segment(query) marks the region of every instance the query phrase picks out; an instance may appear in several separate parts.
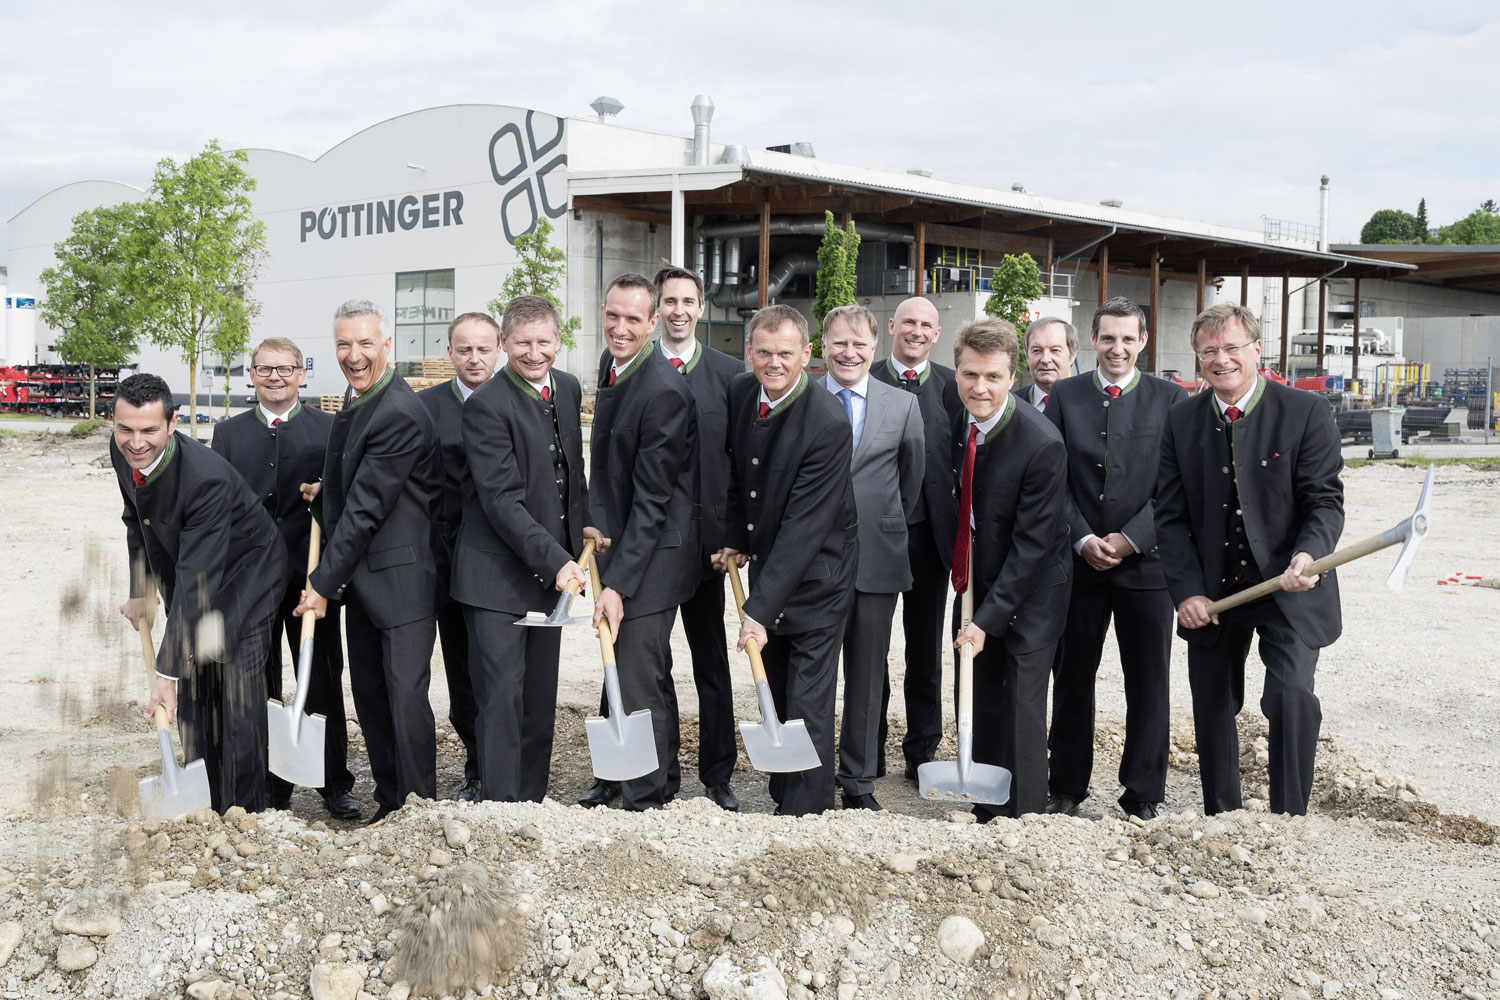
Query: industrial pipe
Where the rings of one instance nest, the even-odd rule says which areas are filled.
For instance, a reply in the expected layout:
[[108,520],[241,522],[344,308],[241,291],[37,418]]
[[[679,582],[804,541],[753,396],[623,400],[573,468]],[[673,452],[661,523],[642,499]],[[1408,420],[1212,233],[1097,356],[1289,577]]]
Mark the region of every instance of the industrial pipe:
[[[781,258],[772,265],[768,273],[768,303],[778,298],[792,278],[800,274],[815,274],[818,266],[816,256],[805,253],[794,253]],[[758,305],[758,284],[746,284],[727,288],[712,297],[711,303],[722,308],[749,308]]]

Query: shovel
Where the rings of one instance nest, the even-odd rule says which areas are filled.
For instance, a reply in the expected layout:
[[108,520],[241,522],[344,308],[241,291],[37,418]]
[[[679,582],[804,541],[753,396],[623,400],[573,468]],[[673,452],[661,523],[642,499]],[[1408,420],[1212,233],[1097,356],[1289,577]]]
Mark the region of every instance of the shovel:
[[[304,714],[309,691],[313,657],[316,614],[310,610],[302,615],[301,637],[293,703],[289,706],[276,699],[267,700],[269,770],[292,784],[312,788],[321,788],[325,782],[324,755],[326,731],[326,716],[319,714]],[[309,578],[320,560],[321,526],[314,518],[311,522],[307,573]]]
[[[755,769],[769,773],[786,773],[806,771],[820,766],[821,761],[803,720],[797,719],[781,722],[777,713],[766,676],[758,642],[752,639],[746,642],[745,648],[749,657],[762,719],[760,723],[740,722],[740,730],[747,754]],[[727,567],[739,616],[743,622],[745,597],[737,566]]]
[[[608,717],[592,716],[585,720],[593,773],[596,778],[606,781],[624,781],[644,776],[659,769],[656,745],[650,710],[642,709],[626,715],[623,710],[611,630],[607,619],[601,618],[598,631],[604,670],[605,691],[609,713]],[[596,592],[603,592],[595,557],[586,542],[585,554]]]
[[[582,587],[582,581],[575,578],[568,583],[560,594],[554,609],[549,613],[534,611],[528,611],[525,617],[514,622],[517,625],[536,627],[559,627],[576,624],[582,624],[591,620],[591,616],[585,615],[575,616],[571,615],[571,604]],[[585,540],[579,562],[583,567],[589,565],[595,545],[594,538],[589,538]]]
[[[172,747],[167,714],[163,706],[157,705],[154,712],[154,722],[162,763],[162,776],[145,778],[139,781],[139,798],[143,817],[149,819],[172,819],[200,809],[212,808],[211,794],[205,763],[202,759],[189,762],[185,767],[179,767]],[[148,673],[155,675],[155,656],[148,618],[144,617],[137,623]]]
[[[957,762],[925,762],[918,767],[918,784],[924,798],[958,800],[963,802],[1002,805],[1009,801],[1012,779],[1011,771],[1000,766],[973,762],[972,729],[972,685],[973,653],[972,644],[966,642],[960,651],[958,675],[957,718]],[[973,610],[972,585],[964,590],[961,599],[961,629],[971,622]]]
[[[1434,467],[1429,465],[1416,507],[1410,516],[1383,532],[1309,563],[1303,572],[1307,576],[1314,576],[1399,543],[1404,545],[1386,582],[1389,590],[1399,594],[1417,548],[1429,532],[1431,503],[1434,481]],[[1212,603],[1205,610],[1210,615],[1215,615],[1284,589],[1279,576]]]

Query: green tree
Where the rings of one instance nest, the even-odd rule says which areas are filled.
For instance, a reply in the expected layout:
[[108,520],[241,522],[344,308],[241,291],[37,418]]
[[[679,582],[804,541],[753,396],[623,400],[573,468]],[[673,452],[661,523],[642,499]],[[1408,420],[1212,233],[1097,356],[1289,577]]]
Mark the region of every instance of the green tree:
[[1453,244],[1476,245],[1500,245],[1500,216],[1481,207],[1462,219],[1445,228],[1443,232],[1444,242]]
[[188,366],[189,430],[196,437],[197,383],[202,359],[243,352],[250,317],[259,310],[249,291],[266,259],[264,223],[255,218],[249,194],[257,183],[245,168],[249,156],[242,150],[225,152],[212,140],[203,151],[179,165],[170,159],[160,160],[131,242],[137,314],[141,328],[157,346],[177,348]]
[[1430,227],[1424,196],[1419,202],[1414,225],[1416,242],[1424,242],[1428,239]]
[[1041,297],[1044,291],[1038,264],[1027,252],[1017,255],[1005,255],[990,276],[990,295],[984,305],[984,314],[1008,320],[1020,333],[1025,331],[1030,303]]
[[[511,299],[524,294],[536,295],[550,301],[562,317],[566,312],[556,293],[566,273],[566,252],[550,244],[550,237],[554,230],[549,220],[542,216],[532,231],[517,238],[513,245],[518,261],[504,279],[499,296],[488,303],[489,312],[498,319]],[[580,317],[566,317],[562,323],[562,344],[568,348],[576,347],[576,335],[581,325]]]
[[1397,209],[1384,209],[1375,211],[1361,230],[1361,244],[1402,244],[1416,242],[1418,234],[1418,219],[1411,214]]
[[817,253],[818,267],[815,282],[815,294],[812,306],[813,317],[817,328],[812,337],[813,355],[821,357],[823,318],[835,308],[855,303],[856,267],[861,240],[851,218],[847,230],[837,225],[832,211],[825,211],[825,228],[822,241]]
[[129,361],[138,348],[130,316],[132,300],[129,288],[129,257],[125,249],[140,208],[137,202],[87,209],[74,217],[70,235],[53,248],[57,263],[39,274],[44,296],[39,315],[48,326],[64,331],[54,342],[54,348],[65,362],[89,366],[88,410],[86,419],[92,419],[96,411],[98,369],[115,369]]

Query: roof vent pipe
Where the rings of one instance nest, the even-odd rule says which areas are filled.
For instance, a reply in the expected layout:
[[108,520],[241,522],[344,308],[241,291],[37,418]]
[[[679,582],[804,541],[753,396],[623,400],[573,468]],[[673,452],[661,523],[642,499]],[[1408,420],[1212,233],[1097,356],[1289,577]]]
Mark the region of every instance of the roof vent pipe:
[[1328,252],[1329,247],[1328,236],[1329,212],[1329,179],[1328,175],[1322,175],[1320,182],[1320,217],[1318,247],[1319,252]]
[[742,242],[740,238],[727,238],[724,266],[724,281],[726,285],[738,285],[740,278]]
[[710,127],[715,107],[710,95],[700,94],[695,96],[690,106],[694,124],[693,137],[693,166],[706,166],[710,164]]

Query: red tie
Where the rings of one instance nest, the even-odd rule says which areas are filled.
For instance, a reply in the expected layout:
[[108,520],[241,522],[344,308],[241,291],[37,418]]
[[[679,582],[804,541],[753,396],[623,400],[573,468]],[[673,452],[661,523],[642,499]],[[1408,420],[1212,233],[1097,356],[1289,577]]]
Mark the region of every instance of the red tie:
[[1050,394],[1044,393],[1044,394],[1038,406],[1039,411],[1044,412]]
[[615,384],[616,378],[616,372],[613,367],[612,367],[609,373],[606,386],[611,387]]
[[674,368],[680,371],[683,367],[684,363],[681,358],[671,358],[670,361]]
[[1225,411],[1225,416],[1229,422],[1233,423],[1242,416],[1242,410],[1236,406],[1228,406]]
[[762,419],[766,418],[771,412],[771,404],[762,401],[759,405],[759,417]]
[[545,402],[550,402],[550,386],[543,386],[540,390],[541,399]]
[[277,427],[283,422],[281,417],[273,419],[271,427]]
[[1112,399],[1116,399],[1120,397],[1122,393],[1122,389],[1118,386],[1114,385],[1105,386],[1105,393]]
[[904,379],[908,381],[912,381],[916,379],[918,373],[913,369],[906,369],[904,372]]
[[145,484],[147,478],[144,472],[140,470],[132,470],[132,478],[134,485],[138,488]]
[[967,589],[969,582],[969,564],[972,505],[972,483],[977,448],[978,424],[971,423],[965,448],[959,499],[959,522],[953,559],[952,581],[955,592],[961,594]]

